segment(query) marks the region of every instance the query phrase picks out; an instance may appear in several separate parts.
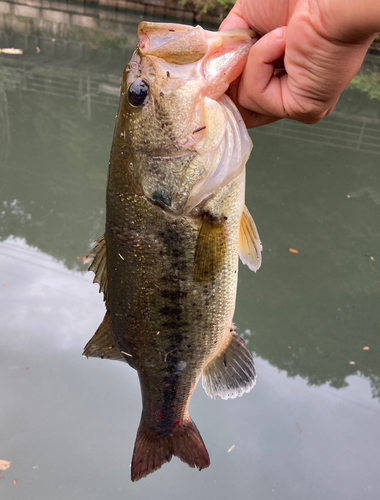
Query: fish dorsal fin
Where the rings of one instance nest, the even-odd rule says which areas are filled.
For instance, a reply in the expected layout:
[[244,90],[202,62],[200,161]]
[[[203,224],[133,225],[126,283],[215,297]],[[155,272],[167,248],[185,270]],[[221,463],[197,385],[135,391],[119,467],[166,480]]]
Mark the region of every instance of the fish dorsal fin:
[[228,343],[224,349],[207,365],[203,372],[202,383],[207,395],[214,399],[219,397],[223,399],[231,399],[240,396],[248,392],[254,387],[256,380],[256,375],[254,363],[252,356],[246,348],[242,339],[237,335],[232,327],[230,331],[231,335]]
[[108,311],[102,322],[94,335],[84,348],[83,355],[87,357],[96,357],[114,360],[125,361],[125,359],[115,345],[111,328],[111,324]]
[[262,246],[258,232],[254,221],[246,206],[244,208],[240,224],[239,241],[239,255],[242,262],[255,272],[260,268],[262,260],[261,254],[262,250]]
[[108,289],[107,266],[106,245],[106,241],[105,234],[95,241],[96,245],[89,254],[94,256],[94,259],[89,267],[88,271],[93,271],[95,275],[93,283],[99,283],[99,293],[103,291],[104,300],[107,305],[108,301]]
[[203,219],[199,230],[194,259],[194,276],[197,281],[211,281],[220,270],[225,259],[227,247],[227,239],[224,219],[221,221],[214,221],[209,215],[205,215]]

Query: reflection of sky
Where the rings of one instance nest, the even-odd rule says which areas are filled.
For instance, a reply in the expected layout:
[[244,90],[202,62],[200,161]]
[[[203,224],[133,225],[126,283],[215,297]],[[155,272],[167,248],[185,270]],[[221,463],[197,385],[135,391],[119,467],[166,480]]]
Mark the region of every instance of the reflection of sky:
[[[141,407],[137,377],[131,368],[122,363],[81,358],[82,348],[92,335],[103,317],[104,307],[97,285],[91,285],[92,275],[69,271],[64,265],[38,250],[27,246],[23,239],[9,239],[0,244],[0,299],[2,319],[0,342],[0,459],[12,460],[11,468],[3,473],[4,480],[0,481],[0,497],[13,499],[17,488],[18,499],[38,500],[47,498],[62,499],[148,499],[160,492],[159,498],[229,498],[233,497],[265,499],[376,499],[379,492],[378,466],[380,455],[379,401],[372,398],[369,380],[356,376],[347,377],[348,386],[339,390],[326,385],[309,387],[302,377],[291,378],[260,358],[256,359],[258,382],[252,393],[233,401],[209,400],[199,385],[191,403],[191,413],[201,432],[211,456],[211,467],[200,473],[175,459],[156,473],[136,484],[129,482],[129,464]],[[12,478],[18,479],[17,486],[13,486]]]

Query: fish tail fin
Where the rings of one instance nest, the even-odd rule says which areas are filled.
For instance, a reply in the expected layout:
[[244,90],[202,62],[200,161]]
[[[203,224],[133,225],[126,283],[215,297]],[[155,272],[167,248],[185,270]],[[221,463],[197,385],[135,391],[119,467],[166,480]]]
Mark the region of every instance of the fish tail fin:
[[210,464],[209,455],[198,429],[189,416],[188,418],[177,425],[175,430],[171,439],[173,448],[173,454],[191,467],[196,467],[200,470],[207,468]]
[[195,425],[189,417],[186,421],[180,422],[169,436],[160,436],[150,429],[141,421],[137,434],[133,455],[131,467],[131,477],[132,481],[137,481],[158,469],[165,463],[170,461],[173,455],[176,456],[191,467],[197,467],[201,470],[208,467],[210,463],[209,455],[199,432]]

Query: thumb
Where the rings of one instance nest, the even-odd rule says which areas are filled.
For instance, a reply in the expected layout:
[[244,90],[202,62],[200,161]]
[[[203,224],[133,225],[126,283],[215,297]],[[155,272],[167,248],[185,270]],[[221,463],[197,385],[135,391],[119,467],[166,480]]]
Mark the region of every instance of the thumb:
[[265,35],[254,44],[250,51],[247,63],[244,70],[239,87],[238,98],[240,105],[257,113],[278,118],[283,118],[287,116],[284,108],[282,94],[282,87],[286,82],[287,76],[285,72],[275,73],[275,63],[284,56],[285,50],[285,45],[286,27],[281,27]]
[[219,31],[223,31],[235,28],[245,28],[250,29],[251,27],[245,19],[242,12],[239,0],[236,3],[230,12],[220,25]]

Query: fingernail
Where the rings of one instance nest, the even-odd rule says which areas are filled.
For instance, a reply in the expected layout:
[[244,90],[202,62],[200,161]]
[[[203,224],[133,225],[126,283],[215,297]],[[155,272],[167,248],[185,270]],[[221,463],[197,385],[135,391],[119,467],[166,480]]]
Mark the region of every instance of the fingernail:
[[283,28],[281,27],[277,28],[274,31],[274,32],[280,39],[283,35]]

